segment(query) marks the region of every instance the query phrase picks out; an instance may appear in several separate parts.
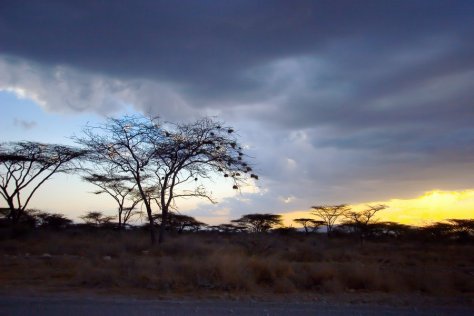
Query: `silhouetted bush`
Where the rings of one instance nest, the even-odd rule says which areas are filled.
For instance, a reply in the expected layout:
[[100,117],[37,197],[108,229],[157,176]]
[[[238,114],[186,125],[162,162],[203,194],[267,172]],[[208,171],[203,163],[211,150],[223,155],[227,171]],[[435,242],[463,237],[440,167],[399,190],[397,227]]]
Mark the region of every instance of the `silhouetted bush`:
[[72,221],[61,214],[53,214],[44,212],[40,212],[34,215],[36,218],[38,227],[43,228],[57,230],[66,228],[73,223]]
[[292,227],[280,227],[278,228],[272,229],[271,232],[275,234],[286,236],[290,235],[294,235],[298,233],[298,231],[296,228]]

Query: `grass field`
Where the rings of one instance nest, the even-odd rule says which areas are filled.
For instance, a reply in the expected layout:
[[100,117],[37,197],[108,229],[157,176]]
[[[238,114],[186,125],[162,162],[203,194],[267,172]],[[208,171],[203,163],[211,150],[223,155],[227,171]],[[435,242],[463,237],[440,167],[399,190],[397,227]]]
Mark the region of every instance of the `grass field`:
[[355,293],[419,294],[431,296],[463,296],[472,297],[474,293],[474,245],[447,243],[397,242],[366,242],[362,245],[357,241],[346,239],[328,239],[322,235],[309,235],[282,236],[273,234],[259,235],[246,234],[230,235],[203,233],[170,236],[165,244],[150,247],[147,233],[142,231],[127,231],[57,232],[37,231],[21,238],[1,240],[0,289],[4,292],[14,291],[24,288],[55,291],[64,289],[81,290],[121,291],[126,293],[211,295],[222,294],[242,295],[287,294],[332,294]]

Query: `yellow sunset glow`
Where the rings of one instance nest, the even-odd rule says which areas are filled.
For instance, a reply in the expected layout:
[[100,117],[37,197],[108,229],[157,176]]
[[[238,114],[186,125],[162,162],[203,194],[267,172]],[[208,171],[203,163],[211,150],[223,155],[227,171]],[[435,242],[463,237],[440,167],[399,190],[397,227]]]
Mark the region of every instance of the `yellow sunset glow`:
[[[362,210],[368,205],[372,205],[383,204],[389,207],[379,213],[378,219],[384,221],[390,221],[413,225],[422,225],[451,218],[457,218],[461,219],[474,218],[474,190],[450,191],[433,190],[425,193],[418,197],[410,199],[392,199],[385,201],[374,201],[351,205],[353,210]],[[284,214],[284,221],[285,225],[297,226],[292,219],[303,217],[315,217],[310,215],[310,210],[298,211]]]

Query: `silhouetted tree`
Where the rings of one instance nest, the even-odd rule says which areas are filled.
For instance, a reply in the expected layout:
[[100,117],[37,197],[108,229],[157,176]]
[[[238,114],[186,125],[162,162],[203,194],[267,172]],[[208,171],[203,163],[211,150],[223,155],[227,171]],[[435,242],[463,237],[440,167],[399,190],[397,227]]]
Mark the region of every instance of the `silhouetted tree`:
[[[36,216],[37,210],[32,210],[26,209],[22,215],[15,224],[12,231],[9,229],[7,232],[13,237],[20,236],[30,231],[38,226],[38,219]],[[0,228],[8,228],[12,228],[12,224],[10,219],[8,219],[10,212],[10,208],[0,208]]]
[[49,179],[56,173],[67,172],[75,169],[72,163],[75,159],[82,157],[86,151],[67,146],[51,144],[46,144],[34,142],[10,142],[10,143],[0,143],[0,196],[4,199],[8,206],[9,212],[6,217],[13,224],[18,223],[20,219],[25,213],[26,208],[39,187]]
[[325,224],[325,222],[324,221],[320,221],[309,218],[296,218],[298,219],[294,219],[293,221],[303,226],[305,230],[305,233],[308,234],[311,232],[316,232],[319,227]]
[[297,229],[293,227],[289,226],[284,226],[286,227],[278,227],[271,230],[271,232],[275,234],[284,236],[296,234],[297,233]]
[[89,212],[85,215],[80,217],[86,224],[97,226],[101,226],[109,224],[116,218],[112,216],[106,216],[101,212]]
[[72,221],[61,214],[55,214],[44,212],[39,212],[33,215],[38,219],[38,226],[42,228],[47,228],[56,230],[65,228],[73,223]]
[[430,239],[440,241],[446,240],[450,240],[467,241],[474,237],[474,220],[470,219],[449,219],[444,222],[438,222],[419,228],[420,232]]
[[231,222],[243,226],[247,227],[250,232],[259,233],[265,232],[269,231],[272,227],[277,226],[282,224],[282,219],[281,215],[271,214],[247,214],[236,220],[232,220]]
[[448,240],[452,235],[453,230],[453,226],[449,223],[443,222],[436,222],[419,228],[418,230],[423,234],[425,238],[427,238],[431,240],[439,241]]
[[322,220],[326,226],[328,236],[331,235],[334,226],[338,219],[345,214],[350,211],[350,207],[345,204],[338,205],[334,205],[330,206],[325,205],[319,206],[312,206],[312,214],[316,216]]
[[[167,222],[165,223],[166,229],[180,233],[187,230],[196,232],[208,225],[197,220],[193,217],[172,212],[168,212]],[[163,224],[162,218],[162,214],[155,214],[154,218],[157,225],[162,226]]]
[[83,137],[75,137],[76,142],[85,147],[89,153],[87,157],[93,165],[90,169],[95,168],[105,170],[110,170],[117,176],[124,177],[129,177],[132,181],[130,185],[135,185],[142,199],[146,210],[149,223],[151,239],[154,243],[155,237],[153,228],[152,208],[145,189],[154,175],[152,167],[152,160],[156,153],[154,148],[156,143],[160,143],[166,137],[157,132],[160,128],[155,119],[138,116],[137,117],[109,118],[104,124],[97,126],[86,126],[83,130]]
[[221,224],[216,226],[212,226],[209,228],[217,230],[218,232],[225,233],[239,233],[243,232],[247,230],[247,226],[242,225],[226,224]]
[[369,205],[368,204],[367,208],[359,212],[355,211],[346,211],[343,215],[347,220],[344,224],[352,228],[354,232],[358,234],[361,241],[371,234],[372,228],[375,228],[374,223],[375,223],[374,216],[379,212],[387,208],[387,206],[381,204],[373,206]]
[[[152,201],[156,202],[165,223],[171,208],[175,207],[176,198],[198,197],[205,198],[212,202],[212,198],[203,185],[199,183],[199,179],[208,179],[215,175],[220,174],[233,181],[233,188],[238,189],[248,174],[251,178],[258,179],[257,175],[250,173],[252,169],[244,159],[244,154],[234,135],[234,129],[227,127],[209,118],[186,124],[169,124],[163,127],[158,120],[139,116],[116,119],[111,118],[103,125],[96,127],[85,127],[83,138],[76,138],[77,142],[85,147],[90,153],[90,160],[98,164],[107,164],[118,175],[130,176],[136,185],[146,209],[150,227],[153,227]],[[160,225],[159,242],[164,240],[165,225]],[[156,241],[153,230],[150,229],[152,242]],[[155,194],[151,195],[146,188],[153,188]]]
[[453,226],[453,232],[456,236],[457,239],[461,241],[465,241],[472,240],[474,237],[474,219],[450,219],[446,220]]
[[[239,189],[248,175],[257,180],[258,176],[252,173],[252,169],[246,161],[243,149],[238,143],[233,128],[225,127],[220,123],[209,118],[205,118],[188,124],[175,124],[161,131],[165,135],[165,139],[160,143],[154,145],[156,154],[154,158],[157,191],[159,196],[157,201],[165,223],[171,207],[175,206],[175,199],[180,198],[197,197],[204,198],[214,203],[212,197],[203,185],[199,183],[200,179],[208,179],[218,174],[233,181],[232,189]],[[164,241],[164,226],[160,226],[159,242]],[[179,188],[188,188],[194,182],[194,190]]]
[[411,226],[399,223],[393,222],[377,222],[371,224],[371,232],[375,235],[379,237],[398,238],[406,237],[412,233],[413,229]]
[[88,175],[83,177],[84,180],[93,184],[100,188],[100,190],[94,192],[94,194],[102,194],[104,193],[112,197],[118,205],[118,226],[120,230],[126,225],[129,219],[135,215],[139,215],[142,213],[138,210],[135,210],[136,206],[142,201],[141,195],[136,190],[136,183],[133,182],[133,178],[125,176],[118,176],[113,174],[112,170],[109,170],[101,174],[91,173]]

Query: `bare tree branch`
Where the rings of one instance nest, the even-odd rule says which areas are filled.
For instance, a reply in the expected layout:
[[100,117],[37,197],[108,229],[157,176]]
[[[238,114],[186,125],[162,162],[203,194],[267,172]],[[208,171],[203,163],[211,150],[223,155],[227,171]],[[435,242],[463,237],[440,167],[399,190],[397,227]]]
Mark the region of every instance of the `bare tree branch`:
[[312,214],[316,216],[322,220],[327,227],[327,231],[328,237],[332,233],[335,224],[339,218],[345,214],[350,211],[350,207],[344,203],[339,205],[334,205],[330,206],[326,205],[316,206],[312,206]]
[[[8,205],[10,212],[7,217],[14,223],[17,223],[34,195],[40,187],[56,173],[64,172],[68,172],[76,170],[76,166],[73,162],[85,155],[86,151],[67,146],[51,144],[46,144],[34,142],[10,142],[10,143],[0,143],[0,177],[2,180],[0,184],[1,195]],[[21,198],[24,191],[26,198]]]
[[[233,129],[211,119],[207,118],[186,124],[162,124],[155,118],[149,118],[141,116],[133,116],[116,119],[111,118],[101,126],[84,128],[84,136],[75,140],[89,151],[89,161],[94,165],[105,165],[117,175],[130,177],[130,182],[136,185],[137,190],[146,209],[150,227],[153,227],[153,217],[152,202],[156,204],[162,215],[165,222],[170,209],[175,208],[177,199],[186,198],[204,198],[211,202],[215,202],[200,180],[212,178],[219,174],[232,181],[232,188],[239,189],[249,177],[249,172],[253,170],[245,160],[242,148],[237,141]],[[164,240],[164,228],[160,228],[159,242]],[[258,175],[250,174],[251,178],[258,179]],[[154,234],[151,228],[151,238],[154,243]]]

